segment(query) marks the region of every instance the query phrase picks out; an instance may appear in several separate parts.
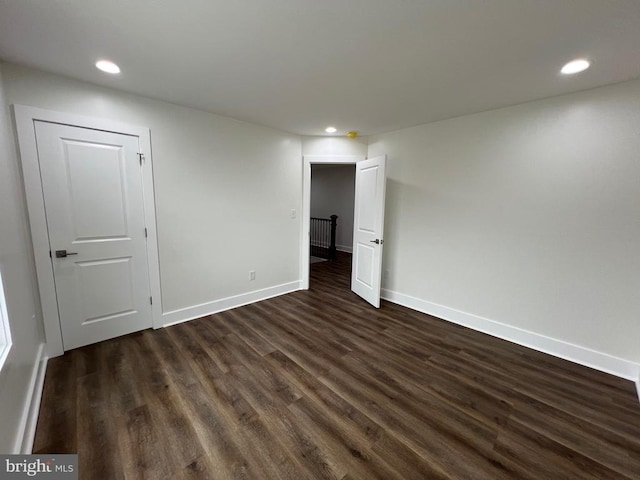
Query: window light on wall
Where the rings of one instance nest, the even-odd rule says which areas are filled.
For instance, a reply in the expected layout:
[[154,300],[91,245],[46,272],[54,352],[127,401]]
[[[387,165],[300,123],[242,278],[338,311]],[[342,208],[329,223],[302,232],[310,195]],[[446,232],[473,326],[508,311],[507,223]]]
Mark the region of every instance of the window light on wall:
[[9,326],[9,322],[6,305],[5,294],[1,273],[0,274],[0,370],[1,370],[8,355],[11,347],[11,338]]

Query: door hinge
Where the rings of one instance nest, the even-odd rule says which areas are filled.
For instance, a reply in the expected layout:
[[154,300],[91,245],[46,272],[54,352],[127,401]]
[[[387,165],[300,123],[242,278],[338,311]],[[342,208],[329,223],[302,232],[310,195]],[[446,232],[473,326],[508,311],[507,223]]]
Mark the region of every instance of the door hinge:
[[139,157],[139,159],[140,164],[141,166],[144,160],[144,154],[142,153],[138,153],[137,154]]
[[153,303],[153,299],[151,295],[150,297],[150,303],[152,306]]
[[53,251],[49,250],[49,255],[51,259],[52,257],[52,252]]
[[149,237],[148,236],[148,232],[146,226],[144,229],[145,238]]

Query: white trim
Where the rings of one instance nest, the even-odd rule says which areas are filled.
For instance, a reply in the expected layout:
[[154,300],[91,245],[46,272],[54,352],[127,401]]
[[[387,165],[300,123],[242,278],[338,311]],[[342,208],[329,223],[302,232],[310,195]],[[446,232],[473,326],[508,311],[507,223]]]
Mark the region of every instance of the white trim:
[[152,150],[149,129],[145,128],[144,135],[139,135],[139,145],[140,151],[144,156],[144,160],[142,164],[142,172],[144,215],[147,232],[147,258],[148,264],[150,295],[154,298],[151,306],[152,314],[152,324],[154,329],[160,328],[162,321],[162,302],[159,252],[157,235],[156,216],[154,181],[153,173]]
[[300,281],[296,281],[279,285],[249,292],[190,307],[175,310],[163,313],[163,327],[165,327],[192,320],[235,308],[264,300],[285,294],[300,290]]
[[365,155],[303,155],[303,162],[302,216],[301,222],[300,241],[301,248],[300,261],[300,289],[305,290],[309,289],[309,258],[310,254],[309,250],[311,187],[311,164],[354,164],[358,161],[366,159]]
[[545,353],[623,378],[637,382],[640,388],[640,364],[590,349],[508,325],[492,320],[407,295],[386,289],[382,289],[382,298],[389,301],[439,318],[460,325]]
[[13,105],[27,201],[34,253],[47,345],[47,356],[52,357],[62,355],[64,352],[55,287],[53,268],[49,254],[50,249],[34,127],[36,120],[136,136],[139,140],[139,147],[145,158],[142,169],[145,224],[148,230],[147,250],[150,286],[150,292],[154,299],[152,307],[152,323],[155,328],[161,325],[162,319],[160,280],[156,226],[150,134],[149,128],[124,124],[106,119],[95,118],[19,105]]
[[23,409],[18,429],[14,443],[13,452],[16,454],[31,454],[32,450],[40,407],[48,358],[45,353],[45,343],[41,343],[38,349],[29,384],[27,396]]
[[350,253],[354,252],[353,251],[353,247],[351,246],[342,245],[336,244],[336,250],[343,252]]

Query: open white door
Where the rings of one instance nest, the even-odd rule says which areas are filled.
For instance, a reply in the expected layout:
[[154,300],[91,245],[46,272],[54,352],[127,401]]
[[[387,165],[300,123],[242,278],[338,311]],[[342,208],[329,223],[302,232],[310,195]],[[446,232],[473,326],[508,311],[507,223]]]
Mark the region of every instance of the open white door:
[[352,291],[357,294],[377,308],[380,306],[380,299],[382,260],[385,197],[386,175],[386,155],[356,162],[356,176],[354,218],[354,229],[352,265]]

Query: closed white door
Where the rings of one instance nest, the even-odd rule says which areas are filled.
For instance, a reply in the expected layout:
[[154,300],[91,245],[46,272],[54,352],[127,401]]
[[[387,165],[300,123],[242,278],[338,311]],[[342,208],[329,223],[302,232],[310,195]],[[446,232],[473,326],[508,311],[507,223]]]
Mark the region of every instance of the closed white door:
[[45,122],[36,121],[35,129],[58,306],[64,349],[68,350],[147,328],[152,326],[151,304],[146,248],[141,168],[139,158],[138,137]]
[[357,294],[377,308],[380,306],[384,215],[386,179],[386,156],[380,156],[356,163],[356,176],[354,218],[354,237],[352,263],[352,275],[351,288]]

